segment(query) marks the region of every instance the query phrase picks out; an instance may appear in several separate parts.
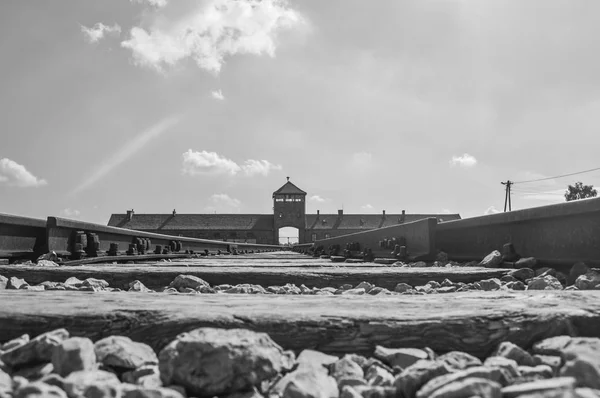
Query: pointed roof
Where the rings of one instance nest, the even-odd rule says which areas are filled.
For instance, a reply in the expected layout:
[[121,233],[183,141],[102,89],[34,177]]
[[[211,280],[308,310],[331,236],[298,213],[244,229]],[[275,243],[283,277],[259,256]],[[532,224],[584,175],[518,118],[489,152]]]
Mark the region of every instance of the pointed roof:
[[287,182],[281,187],[273,193],[273,196],[277,195],[286,194],[306,195],[307,193],[300,189],[292,183],[289,181],[289,177],[287,177]]

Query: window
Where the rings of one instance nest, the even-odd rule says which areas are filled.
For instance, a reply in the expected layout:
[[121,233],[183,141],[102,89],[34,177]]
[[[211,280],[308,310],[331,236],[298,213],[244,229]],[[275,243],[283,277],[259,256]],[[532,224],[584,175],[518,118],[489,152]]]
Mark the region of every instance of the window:
[[326,233],[325,235],[325,239],[326,239],[330,238],[330,234]]
[[317,240],[317,234],[315,233],[314,232],[311,236],[311,241],[314,242]]

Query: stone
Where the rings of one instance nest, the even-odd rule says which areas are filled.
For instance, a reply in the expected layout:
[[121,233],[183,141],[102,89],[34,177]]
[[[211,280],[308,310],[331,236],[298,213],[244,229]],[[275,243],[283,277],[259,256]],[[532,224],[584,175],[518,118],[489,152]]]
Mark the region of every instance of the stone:
[[501,281],[497,278],[490,278],[492,279],[487,279],[479,281],[474,283],[477,289],[487,291],[494,291],[499,289],[502,285]]
[[55,373],[51,373],[41,378],[40,381],[43,382],[47,384],[56,386],[64,390],[65,379],[61,376]]
[[528,281],[527,290],[562,290],[563,288],[562,284],[554,276],[548,275],[543,276],[538,276]]
[[90,371],[75,371],[65,378],[64,388],[69,398],[77,398],[81,397],[88,387],[92,385],[106,385],[106,384],[119,386],[120,382],[118,378],[115,374],[101,370],[94,370]]
[[494,251],[487,255],[478,265],[482,267],[491,268],[496,268],[503,262],[501,253],[498,250],[494,250]]
[[308,349],[302,350],[296,359],[298,369],[303,368],[307,368],[314,367],[326,371],[329,366],[332,365],[340,359],[336,356],[329,355],[318,351]]
[[367,384],[366,380],[364,378],[353,376],[343,376],[336,380],[337,381],[338,389],[341,389],[340,390],[345,386],[358,387],[362,386],[366,386]]
[[598,390],[582,387],[584,388],[576,388],[575,390],[575,394],[574,398],[600,398],[600,390]]
[[565,335],[547,338],[535,343],[532,348],[534,354],[546,355],[561,356],[562,351],[564,350],[571,341],[572,337]]
[[532,356],[536,365],[546,365],[552,368],[555,375],[562,365],[562,359],[560,356],[556,356],[542,355],[537,354]]
[[5,289],[8,282],[8,278],[4,276],[0,275],[0,289]]
[[365,378],[368,384],[374,386],[392,386],[394,382],[394,378],[393,374],[382,366],[375,365],[371,365],[367,370],[365,374]]
[[338,381],[343,378],[351,377],[363,379],[364,377],[364,373],[362,367],[360,366],[347,356],[344,356],[330,366],[330,375],[334,377]]
[[130,338],[123,336],[110,336],[95,342],[94,349],[97,361],[106,367],[121,369],[135,369],[145,365],[154,365],[158,364],[158,359],[153,349],[146,344],[132,341]]
[[505,341],[500,344],[495,352],[495,356],[505,357],[514,360],[518,365],[527,366],[535,366],[535,362],[532,356],[528,352],[524,350],[520,347],[513,343]]
[[435,395],[438,390],[449,384],[465,380],[474,379],[483,379],[498,383],[498,390],[501,388],[500,381],[504,379],[501,369],[482,366],[476,366],[455,372],[446,374],[435,378],[426,383],[418,392],[416,396],[418,398],[426,398]]
[[518,281],[514,282],[510,282],[506,284],[507,289],[523,291],[526,290],[526,285],[521,281]]
[[342,293],[342,295],[363,295],[366,293],[364,288],[354,288],[352,289],[344,290]]
[[576,279],[575,284],[576,287],[581,290],[591,290],[595,288],[600,282],[600,273],[592,270],[583,275],[581,275]]
[[56,330],[42,334],[29,341],[25,344],[4,352],[0,356],[0,360],[9,366],[14,367],[19,367],[42,362],[47,362],[51,361],[54,347],[58,345],[63,341],[69,337],[69,333],[64,329],[56,329]]
[[357,387],[352,387],[358,394],[359,397],[366,398],[394,398],[397,396],[395,387],[373,386],[355,386]]
[[275,395],[285,398],[337,398],[339,394],[338,386],[335,379],[323,372],[313,368],[298,369],[287,374],[277,381],[269,391],[269,396]]
[[393,368],[393,367],[398,366],[402,368],[406,368],[423,359],[428,359],[428,353],[424,350],[413,348],[388,348],[377,345],[373,354],[375,358],[379,359],[386,364]]
[[271,379],[281,371],[283,367],[282,348],[278,345],[265,333],[259,333],[244,329],[232,329],[200,328],[179,335],[159,353],[159,367],[162,381],[165,385],[174,384],[183,386],[189,394],[201,396],[208,395],[219,395],[241,391],[260,385],[262,381]]
[[88,278],[83,281],[83,282],[81,286],[84,287],[98,288],[103,289],[109,287],[109,283],[106,280],[94,278]]
[[15,277],[10,277],[6,285],[6,289],[14,289],[19,290],[17,289],[22,289],[26,286],[30,285],[23,279]]
[[405,397],[413,397],[418,390],[426,383],[435,378],[452,372],[452,369],[445,363],[441,361],[424,360],[420,360],[403,370],[396,378],[394,382],[395,389]]
[[86,371],[93,370],[96,364],[96,355],[94,349],[94,344],[89,338],[73,337],[63,341],[54,348],[51,360],[56,373],[62,376],[67,376],[74,371]]
[[15,398],[36,398],[40,397],[47,398],[67,398],[67,394],[61,389],[56,386],[50,385],[39,381],[30,383],[23,386],[16,390],[13,396]]
[[507,381],[514,379],[521,376],[520,372],[518,369],[518,365],[516,361],[512,359],[500,356],[490,356],[484,361],[483,365],[487,367],[501,369],[506,377]]
[[11,376],[6,372],[0,370],[0,393],[11,393],[13,389],[13,382]]
[[507,283],[511,282],[515,282],[519,280],[513,276],[509,274],[508,274],[506,275],[505,275],[500,278],[501,282]]
[[[128,386],[122,389],[122,398],[183,398],[186,396],[178,391],[172,388],[147,388],[139,386]],[[257,398],[262,396],[256,394],[256,390],[251,392],[252,395],[243,395],[233,398]]]
[[36,265],[40,267],[57,267],[60,265],[56,263],[56,262],[48,260],[39,260]]
[[502,398],[502,389],[501,385],[493,381],[483,378],[472,377],[448,383],[426,397],[431,398],[448,398],[471,397]]
[[95,383],[97,384],[92,384],[85,387],[82,394],[83,398],[121,398],[121,389],[120,385],[109,383]]
[[508,275],[512,276],[517,279],[521,281],[525,281],[534,277],[535,277],[535,272],[533,269],[526,267],[518,269],[509,272]]
[[75,277],[69,277],[65,282],[65,283],[63,284],[68,285],[75,287],[80,287],[83,285],[83,281]]
[[22,367],[12,373],[13,377],[16,376],[20,376],[32,381],[38,380],[54,372],[54,368],[52,363],[42,363],[39,364]]
[[519,366],[518,369],[522,377],[528,379],[546,379],[554,377],[554,371],[550,366],[546,365],[537,365],[535,366]]
[[574,378],[570,377],[562,377],[544,380],[540,380],[509,386],[502,388],[502,398],[515,398],[527,394],[551,392],[551,393],[564,394],[562,395],[556,395],[556,397],[567,396],[574,394],[575,384],[576,382]]
[[462,370],[470,367],[481,366],[482,364],[481,360],[467,353],[459,351],[452,351],[438,357],[436,360],[444,363],[448,365],[452,371]]
[[458,290],[458,287],[456,286],[443,286],[445,287],[438,288],[437,291],[439,293],[450,293],[454,292]]
[[596,389],[600,389],[600,359],[598,356],[598,351],[592,350],[589,352],[581,350],[574,351],[567,351],[565,355],[565,362],[559,372],[560,376],[571,377],[575,379],[578,387],[587,387]]
[[30,285],[25,285],[21,287],[21,290],[36,291],[43,291],[45,290],[45,286],[41,285],[32,286]]
[[367,292],[375,286],[369,282],[363,281],[362,282],[358,284],[355,288],[357,289],[362,288],[366,290]]
[[177,276],[170,284],[169,286],[178,290],[182,288],[190,288],[196,290],[203,286],[210,287],[210,286],[207,282],[200,278],[192,275],[182,275]]
[[556,271],[554,268],[546,267],[542,267],[535,270],[536,277],[537,276],[544,276],[549,275],[554,276],[556,275]]
[[526,257],[518,260],[514,263],[515,268],[520,269],[524,269],[526,268],[531,269],[536,267],[537,263],[537,259],[533,257]]
[[590,270],[590,269],[585,263],[581,262],[576,262],[571,268],[569,274],[567,278],[567,284],[569,285],[573,285],[579,276],[587,274]]
[[134,281],[129,283],[128,286],[129,286],[129,290],[127,291],[140,292],[151,292],[151,290],[146,287],[141,281],[137,280]]
[[398,283],[395,287],[394,291],[396,292],[403,293],[413,289],[412,286],[409,285],[405,283]]
[[24,334],[19,337],[11,340],[5,343],[1,346],[0,347],[0,351],[9,351],[17,347],[23,346],[24,345],[28,342],[30,341],[30,337],[28,334]]

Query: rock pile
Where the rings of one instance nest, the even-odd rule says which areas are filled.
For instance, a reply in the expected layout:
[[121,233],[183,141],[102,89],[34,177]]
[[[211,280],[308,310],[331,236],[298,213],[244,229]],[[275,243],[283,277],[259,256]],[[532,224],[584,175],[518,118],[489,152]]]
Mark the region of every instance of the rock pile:
[[279,294],[302,295],[371,295],[428,294],[476,291],[529,290],[585,290],[600,289],[600,270],[590,269],[581,262],[573,266],[568,276],[550,268],[543,268],[536,270],[525,268],[511,270],[501,278],[486,279],[472,283],[454,282],[448,279],[441,282],[431,281],[421,286],[413,286],[400,282],[393,291],[364,281],[355,286],[347,284],[338,287],[310,288],[304,285],[297,286],[291,283],[281,286],[263,286],[254,284],[222,285],[212,286],[201,278],[190,275],[179,275],[169,285],[156,290],[149,289],[140,280],[134,280],[124,289],[109,286],[108,282],[102,279],[89,278],[82,280],[72,276],[64,282],[43,282],[37,285],[31,285],[23,279],[15,277],[7,278],[0,275],[0,288],[41,291],[47,290],[100,291],[116,292],[125,290],[135,292],[152,292],[199,294]]
[[552,337],[538,342],[528,351],[510,342],[502,342],[492,355],[482,360],[464,352],[436,353],[427,347],[403,348],[376,347],[371,357],[348,353],[341,358],[309,349],[301,351],[297,357],[293,351],[286,351],[266,334],[243,329],[228,329],[200,328],[179,335],[156,354],[147,344],[135,342],[125,336],[110,336],[94,342],[84,337],[71,337],[66,329],[54,330],[31,339],[25,335],[0,345],[0,397],[28,398],[39,397],[68,398],[170,398],[201,397],[254,398],[268,397],[293,398],[311,397],[326,398],[395,397],[414,398],[469,397],[600,397],[600,339],[563,336]]

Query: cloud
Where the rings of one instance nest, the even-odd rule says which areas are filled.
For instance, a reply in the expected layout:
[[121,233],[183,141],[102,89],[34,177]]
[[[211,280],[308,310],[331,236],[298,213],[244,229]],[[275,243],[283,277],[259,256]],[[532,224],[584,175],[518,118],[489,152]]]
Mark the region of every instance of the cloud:
[[499,210],[494,207],[496,206],[490,206],[484,213],[484,215],[487,215],[499,213],[501,212]]
[[68,208],[66,208],[61,211],[61,214],[67,217],[72,218],[78,218],[80,215],[81,214],[79,210]]
[[234,176],[241,173],[247,176],[261,175],[266,176],[273,170],[281,170],[282,166],[273,164],[266,160],[254,160],[252,159],[246,160],[244,164],[240,166],[234,161],[226,158],[214,152],[202,151],[192,151],[190,148],[187,152],[183,153],[183,164],[182,173],[192,176],[207,174],[224,174]]
[[217,100],[222,101],[225,99],[224,95],[223,95],[221,90],[220,89],[216,91],[211,91],[211,94],[213,98]]
[[47,185],[47,181],[36,177],[25,168],[25,166],[19,164],[14,161],[7,158],[2,158],[0,161],[0,184],[7,184],[5,185],[25,188],[30,187],[38,187]]
[[367,152],[361,152],[357,153],[352,154],[352,160],[354,165],[360,167],[369,167],[372,163],[372,154]]
[[248,176],[261,175],[266,176],[273,170],[281,170],[283,166],[273,164],[266,160],[255,160],[249,159],[241,167],[244,173]]
[[91,43],[95,43],[102,39],[106,35],[112,35],[119,36],[121,32],[121,28],[117,23],[112,26],[108,26],[101,23],[96,23],[93,27],[89,28],[81,25],[81,30],[84,34],[87,41]]
[[322,203],[328,200],[318,195],[313,195],[308,199],[311,201],[315,202]]
[[362,208],[360,209],[365,210],[372,210],[373,208],[374,207],[370,204],[366,204],[360,207]]
[[176,124],[180,120],[180,116],[172,116],[163,119],[151,127],[143,131],[131,140],[123,145],[116,153],[104,160],[102,164],[97,167],[94,172],[72,191],[73,195],[90,187],[122,163],[128,160],[147,145],[149,142],[158,137]]
[[450,162],[452,166],[458,165],[462,167],[472,167],[476,165],[477,161],[475,157],[466,153],[461,156],[453,156]]
[[121,43],[122,47],[131,50],[135,63],[141,66],[163,71],[164,66],[171,67],[188,58],[193,59],[200,68],[216,73],[220,71],[226,57],[241,54],[268,55],[274,57],[276,46],[275,40],[278,31],[291,28],[302,21],[300,14],[289,7],[285,0],[208,0],[197,2],[174,2],[148,17],[144,27],[134,26],[130,31],[129,38]]
[[225,212],[233,210],[239,211],[241,205],[241,201],[226,194],[220,193],[222,194],[213,194],[209,199],[212,205],[205,207],[205,211],[210,212]]
[[147,3],[152,6],[157,8],[161,8],[166,6],[167,4],[167,0],[129,0],[133,3],[135,3],[142,4]]
[[451,210],[445,208],[441,210],[441,214],[452,214]]

